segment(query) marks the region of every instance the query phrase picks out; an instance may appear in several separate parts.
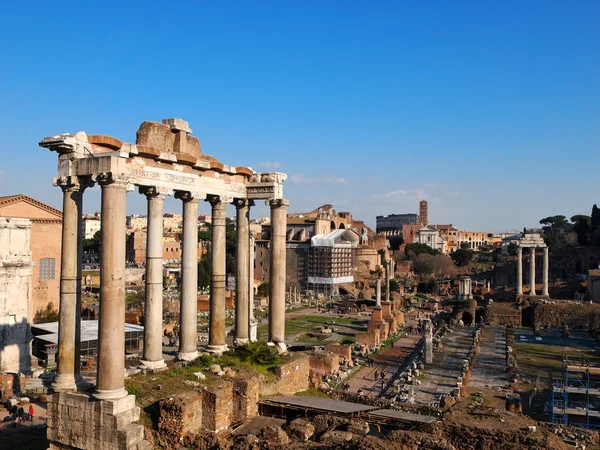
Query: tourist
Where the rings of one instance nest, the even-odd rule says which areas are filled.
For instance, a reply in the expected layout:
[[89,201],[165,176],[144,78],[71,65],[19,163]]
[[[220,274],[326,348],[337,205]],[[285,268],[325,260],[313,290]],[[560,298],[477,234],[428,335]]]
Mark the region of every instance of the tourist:
[[34,409],[32,404],[30,404],[29,407],[29,413],[30,421],[33,422],[34,414]]
[[376,370],[374,373],[374,379],[377,380],[379,376],[379,372]]
[[23,422],[24,420],[24,414],[25,414],[24,410],[22,406],[19,406],[17,416],[18,416],[18,420],[19,422]]

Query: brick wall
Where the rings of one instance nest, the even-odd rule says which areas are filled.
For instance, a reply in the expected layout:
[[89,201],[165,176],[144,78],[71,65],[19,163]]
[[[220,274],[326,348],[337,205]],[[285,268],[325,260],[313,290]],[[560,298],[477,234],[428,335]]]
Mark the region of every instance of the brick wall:
[[258,405],[260,386],[258,379],[254,378],[235,378],[233,386],[233,408],[232,419],[233,423],[241,423],[250,418],[258,415]]
[[325,351],[338,356],[343,359],[348,361],[352,359],[352,349],[350,346],[338,344],[330,344],[325,346]]
[[277,381],[262,385],[260,392],[263,396],[270,396],[278,394],[285,395],[290,395],[300,391],[304,391],[314,386],[310,381],[310,363],[308,355],[296,359],[286,364],[277,367],[276,372]]
[[233,382],[227,381],[220,385],[206,389],[203,393],[203,409],[202,424],[204,429],[216,433],[227,429],[231,425],[233,414]]
[[340,356],[333,354],[321,354],[317,355],[312,355],[309,357],[311,373],[315,378],[319,379],[324,376],[331,375],[339,369],[340,363]]
[[169,440],[173,439],[177,441],[182,437],[189,433],[196,433],[201,430],[202,426],[203,403],[201,393],[193,392],[164,400],[159,403],[159,410],[158,429],[161,435]]

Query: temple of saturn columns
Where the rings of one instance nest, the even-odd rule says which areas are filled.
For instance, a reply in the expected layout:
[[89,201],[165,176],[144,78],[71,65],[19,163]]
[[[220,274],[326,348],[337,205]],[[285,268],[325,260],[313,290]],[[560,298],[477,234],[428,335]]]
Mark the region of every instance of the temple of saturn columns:
[[284,351],[286,259],[286,218],[289,202],[283,198],[283,185],[286,175],[279,173],[256,173],[249,168],[228,166],[202,153],[198,139],[192,136],[187,122],[179,119],[164,119],[162,123],[144,122],[138,130],[135,145],[105,135],[65,134],[44,138],[38,145],[58,153],[58,174],[53,183],[63,190],[63,218],[58,359],[58,372],[53,386],[55,391],[76,391],[79,379],[79,345],[82,242],[81,224],[83,195],[86,188],[98,183],[101,188],[101,237],[99,343],[95,399],[116,400],[128,396],[124,388],[125,320],[125,279],[126,195],[135,188],[147,198],[148,214],[144,344],[142,366],[153,371],[165,367],[162,352],[162,229],[163,201],[168,194],[181,201],[183,213],[182,263],[179,360],[194,360],[198,355],[197,321],[198,205],[201,200],[209,202],[212,209],[212,265],[208,352],[220,353],[226,350],[225,304],[226,276],[225,265],[226,205],[232,202],[237,212],[237,258],[235,320],[235,345],[243,345],[251,338],[252,284],[249,212],[255,200],[265,200],[271,210],[269,342]]
[[548,248],[543,239],[539,234],[525,234],[523,238],[518,241],[517,246],[517,296],[523,296],[523,248],[530,248],[530,287],[529,296],[536,296],[535,283],[536,264],[535,260],[537,248],[543,248],[542,291],[542,296],[549,297],[548,284],[549,258],[548,253]]

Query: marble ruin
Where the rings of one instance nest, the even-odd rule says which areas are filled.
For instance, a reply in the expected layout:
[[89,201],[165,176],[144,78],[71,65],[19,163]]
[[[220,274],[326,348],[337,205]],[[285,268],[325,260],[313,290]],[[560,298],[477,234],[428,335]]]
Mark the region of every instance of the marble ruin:
[[530,248],[530,287],[529,296],[536,296],[535,284],[536,282],[535,278],[536,264],[535,260],[537,248],[543,248],[542,289],[542,296],[549,297],[548,284],[548,277],[549,263],[548,248],[543,239],[539,234],[525,234],[523,238],[518,241],[517,246],[517,296],[523,296],[523,248]]
[[[78,414],[72,408],[78,408],[90,421],[99,414],[113,414],[117,419],[113,434],[93,443],[63,442],[76,448],[99,448],[107,443],[123,442],[123,429],[135,425],[139,412],[124,387],[124,365],[126,196],[137,186],[140,194],[147,196],[148,219],[145,314],[145,336],[142,364],[145,369],[156,370],[166,367],[162,355],[162,211],[164,198],[170,194],[181,200],[183,212],[183,241],[179,360],[188,361],[198,357],[197,318],[197,270],[198,204],[201,199],[209,202],[212,209],[212,263],[208,352],[221,353],[227,349],[225,331],[225,300],[226,278],[225,265],[226,205],[232,202],[237,212],[237,259],[235,321],[235,345],[245,344],[256,332],[256,325],[252,323],[251,254],[249,227],[249,212],[255,200],[265,200],[271,209],[269,342],[285,352],[286,213],[289,202],[283,198],[283,184],[287,175],[280,173],[256,173],[249,168],[229,166],[202,152],[198,139],[192,136],[187,122],[179,119],[165,119],[160,123],[145,121],[138,130],[136,144],[128,144],[107,135],[65,134],[44,138],[38,145],[58,153],[58,175],[53,182],[63,190],[63,218],[58,359],[58,371],[53,387],[58,394],[49,407],[49,440],[58,449],[66,437],[54,424],[62,422],[57,414]],[[97,383],[93,398],[102,402],[100,406],[89,405],[73,394],[80,379],[78,342],[81,289],[82,230],[81,223],[84,190],[96,183],[101,186],[101,207],[100,320]],[[131,437],[124,449],[143,439],[136,430],[129,430],[124,434]]]

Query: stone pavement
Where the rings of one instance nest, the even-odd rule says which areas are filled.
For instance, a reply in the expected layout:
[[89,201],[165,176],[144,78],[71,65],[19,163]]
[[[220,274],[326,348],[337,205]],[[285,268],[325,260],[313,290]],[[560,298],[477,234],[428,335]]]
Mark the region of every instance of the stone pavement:
[[486,327],[484,329],[479,352],[475,358],[469,386],[483,388],[506,387],[507,381],[505,351],[506,348],[505,329],[500,327],[496,328]]
[[443,337],[441,351],[434,352],[433,357],[433,363],[426,366],[420,385],[415,387],[415,399],[416,403],[427,404],[438,401],[441,395],[450,395],[456,386],[457,377],[461,376],[463,365],[463,360],[467,358],[469,350],[473,341],[472,335],[476,328],[464,327],[455,327]]
[[409,335],[399,339],[392,347],[385,350],[373,358],[374,363],[372,367],[366,366],[359,370],[357,374],[348,381],[350,388],[350,392],[357,392],[360,388],[365,395],[380,396],[382,392],[381,378],[375,378],[375,372],[380,373],[385,372],[385,384],[384,393],[391,378],[395,377],[402,369],[404,360],[411,352],[421,338],[421,335]]

